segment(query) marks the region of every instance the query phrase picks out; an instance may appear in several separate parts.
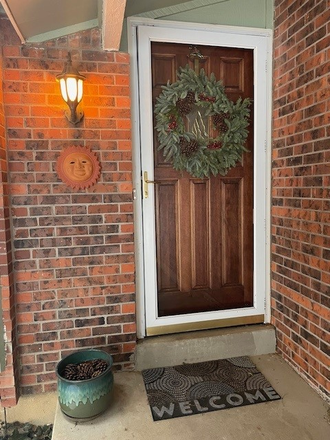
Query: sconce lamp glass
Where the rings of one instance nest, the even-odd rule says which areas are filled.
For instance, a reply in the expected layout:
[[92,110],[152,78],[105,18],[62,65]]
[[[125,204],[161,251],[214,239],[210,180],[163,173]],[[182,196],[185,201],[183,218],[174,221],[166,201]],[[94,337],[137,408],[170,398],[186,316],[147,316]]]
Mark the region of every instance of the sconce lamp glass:
[[59,80],[61,93],[64,100],[69,107],[70,111],[65,113],[66,117],[72,124],[76,124],[82,120],[83,116],[83,112],[77,108],[82,99],[83,95],[83,82],[86,77],[79,73],[78,71],[72,64],[71,54],[69,53],[67,62],[62,73],[56,76],[56,79]]

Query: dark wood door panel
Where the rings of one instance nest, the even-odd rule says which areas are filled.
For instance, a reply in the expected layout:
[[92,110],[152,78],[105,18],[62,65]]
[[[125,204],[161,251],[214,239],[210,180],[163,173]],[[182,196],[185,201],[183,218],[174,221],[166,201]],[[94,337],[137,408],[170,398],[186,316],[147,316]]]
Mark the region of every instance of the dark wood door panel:
[[192,267],[192,278],[191,289],[207,289],[210,285],[209,275],[210,271],[210,249],[209,245],[210,241],[209,218],[209,187],[208,180],[199,181],[191,180],[190,182],[191,194],[191,229],[192,251],[191,255]]
[[241,210],[242,202],[241,187],[242,179],[229,179],[221,182],[222,202],[222,253],[223,276],[222,281],[222,285],[238,284],[242,284],[242,275],[241,271],[242,263],[242,238],[241,233],[242,229],[241,220]]
[[[177,232],[177,204],[177,186],[175,181],[171,181],[165,183],[157,184],[156,199],[156,223],[157,227],[156,231],[158,256],[157,257],[158,290],[179,290],[177,267],[178,267],[177,255],[178,255],[176,230]],[[162,209],[165,204],[167,209]]]
[[[158,150],[156,131],[154,137],[154,179],[163,183],[155,185],[157,250],[158,311],[161,316],[244,307],[253,304],[253,121],[251,121],[247,146],[250,152],[245,154],[243,160],[225,176],[210,177],[209,179],[195,179],[187,173],[175,171],[170,163],[165,162],[162,152]],[[223,81],[228,97],[235,101],[239,98],[253,97],[253,52],[249,50],[200,46],[199,49],[206,59],[202,66],[208,75],[213,72],[218,80]],[[154,103],[161,90],[161,85],[176,81],[176,73],[180,66],[193,65],[189,58],[189,46],[170,43],[152,43],[152,59],[153,97]]]

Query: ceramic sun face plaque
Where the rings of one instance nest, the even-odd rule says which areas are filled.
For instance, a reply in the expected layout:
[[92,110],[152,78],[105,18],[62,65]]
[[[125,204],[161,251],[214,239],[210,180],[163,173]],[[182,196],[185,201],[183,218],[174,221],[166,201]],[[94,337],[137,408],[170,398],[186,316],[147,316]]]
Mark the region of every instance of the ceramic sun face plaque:
[[86,147],[80,146],[71,146],[62,151],[57,161],[57,172],[60,179],[66,184],[72,188],[77,189],[85,189],[95,184],[100,175],[100,165],[96,154]]

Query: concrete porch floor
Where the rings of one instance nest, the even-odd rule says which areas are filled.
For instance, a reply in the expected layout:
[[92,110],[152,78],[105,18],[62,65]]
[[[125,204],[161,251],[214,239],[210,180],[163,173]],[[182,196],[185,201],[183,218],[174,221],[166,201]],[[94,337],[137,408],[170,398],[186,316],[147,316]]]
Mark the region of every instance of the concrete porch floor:
[[[168,421],[153,422],[145,392],[141,372],[115,373],[115,390],[113,403],[107,411],[92,422],[76,425],[68,421],[62,414],[57,404],[57,393],[21,397],[17,406],[6,410],[8,422],[18,421],[40,424],[54,423],[53,440],[172,440],[276,440],[330,440],[330,407],[294,370],[275,353],[256,356],[250,356],[252,360],[281,396],[282,400],[179,418]],[[4,419],[3,409],[0,419]]]
[[206,439],[219,440],[326,440],[330,439],[330,412],[328,404],[320,398],[278,355],[270,354],[251,357],[255,364],[282,397],[282,400],[201,414],[157,422],[153,421],[145,392],[141,372],[115,373],[115,388],[113,404],[105,413],[89,423],[75,424],[67,420],[57,405],[53,434],[53,440],[101,440],[105,439],[118,440],[202,440]]

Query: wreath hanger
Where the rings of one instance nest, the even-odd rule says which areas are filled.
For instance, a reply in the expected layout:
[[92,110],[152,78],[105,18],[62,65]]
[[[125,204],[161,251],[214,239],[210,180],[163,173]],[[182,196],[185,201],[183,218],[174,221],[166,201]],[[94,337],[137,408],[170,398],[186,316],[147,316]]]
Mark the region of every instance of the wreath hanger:
[[204,63],[206,60],[206,59],[201,53],[199,49],[195,46],[190,46],[189,48],[191,51],[189,55],[187,57],[193,62],[194,66],[194,70],[197,75],[200,73],[200,63]]

